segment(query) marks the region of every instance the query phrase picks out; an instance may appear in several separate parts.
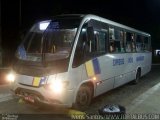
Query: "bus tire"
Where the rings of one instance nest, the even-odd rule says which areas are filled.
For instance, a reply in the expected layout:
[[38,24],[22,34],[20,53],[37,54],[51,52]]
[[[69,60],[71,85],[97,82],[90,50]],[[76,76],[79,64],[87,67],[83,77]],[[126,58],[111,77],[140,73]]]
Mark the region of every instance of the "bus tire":
[[83,110],[88,106],[90,105],[92,98],[92,89],[88,86],[85,85],[81,86],[77,93],[76,101],[73,107],[79,110]]
[[136,78],[137,79],[133,80],[133,84],[138,84],[139,80],[141,76],[141,69],[139,67],[136,74]]

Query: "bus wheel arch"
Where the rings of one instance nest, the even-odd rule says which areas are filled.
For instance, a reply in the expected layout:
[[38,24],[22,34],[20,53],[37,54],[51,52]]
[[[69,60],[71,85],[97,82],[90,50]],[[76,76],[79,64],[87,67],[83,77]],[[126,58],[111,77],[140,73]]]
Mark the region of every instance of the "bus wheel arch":
[[139,80],[141,76],[141,67],[138,67],[136,71],[136,75],[134,81],[133,79],[133,84],[138,84]]
[[80,86],[78,89],[77,93],[76,94],[75,103],[74,101],[73,107],[77,109],[81,109],[81,110],[85,108],[85,107],[90,105],[92,99],[94,94],[94,86],[92,82],[88,82],[84,83],[81,85]]

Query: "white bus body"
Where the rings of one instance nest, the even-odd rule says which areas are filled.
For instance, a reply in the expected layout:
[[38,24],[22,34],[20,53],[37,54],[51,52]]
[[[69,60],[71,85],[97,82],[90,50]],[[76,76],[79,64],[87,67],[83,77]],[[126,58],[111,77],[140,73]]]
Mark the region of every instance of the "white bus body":
[[[17,63],[14,64],[13,70],[15,75],[15,79],[12,83],[12,90],[18,95],[31,102],[37,102],[44,103],[52,105],[58,105],[63,106],[70,107],[74,104],[80,106],[84,106],[88,105],[91,101],[91,99],[103,93],[120,86],[133,80],[136,84],[139,78],[147,73],[151,70],[151,57],[152,55],[150,51],[150,34],[143,32],[137,30],[120,24],[94,15],[61,15],[56,17],[57,21],[52,23],[52,19],[47,21],[40,22],[41,26],[34,31],[32,27],[29,33],[38,31],[37,33],[41,33],[40,30],[44,30],[41,37],[39,37],[39,41],[41,41],[40,48],[40,53],[33,53],[33,49],[29,50],[32,51],[32,54],[28,53],[29,49],[28,45],[33,44],[30,40],[34,35],[29,39],[30,42],[24,42],[28,40],[25,40],[21,44],[17,51]],[[51,30],[56,33],[58,37],[56,38],[61,37],[57,31],[61,31],[64,35],[56,44],[52,46],[52,51],[56,51],[59,41],[61,40],[65,42],[66,48],[59,52],[54,52],[54,55],[49,54],[47,50],[51,43],[45,42],[51,38],[46,35],[49,35]],[[66,19],[73,18],[71,17],[80,19],[79,21],[79,25],[75,27],[67,28],[68,24],[61,29],[62,23],[58,22],[59,18]],[[69,49],[66,46],[71,43],[71,47],[68,52],[64,51]],[[62,66],[67,66],[65,69],[61,70]],[[71,20],[69,24],[73,24]],[[64,33],[68,35],[67,38]],[[64,29],[68,31],[64,32]],[[73,38],[72,42],[70,39]],[[127,47],[130,45],[129,49]]]

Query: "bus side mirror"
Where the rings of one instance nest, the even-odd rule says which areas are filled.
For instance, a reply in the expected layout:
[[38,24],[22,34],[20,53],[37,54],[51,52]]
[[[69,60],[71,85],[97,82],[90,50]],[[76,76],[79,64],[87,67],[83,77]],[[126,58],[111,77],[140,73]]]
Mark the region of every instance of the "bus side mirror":
[[94,31],[93,27],[88,27],[87,30],[87,36],[89,41],[92,41],[94,38]]

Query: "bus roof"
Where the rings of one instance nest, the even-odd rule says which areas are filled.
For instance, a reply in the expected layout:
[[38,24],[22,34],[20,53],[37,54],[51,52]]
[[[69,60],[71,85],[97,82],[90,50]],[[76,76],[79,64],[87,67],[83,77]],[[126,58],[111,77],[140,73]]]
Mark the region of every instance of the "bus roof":
[[91,14],[62,14],[60,15],[55,16],[58,17],[77,17],[87,19],[94,19],[108,24],[111,25],[125,29],[131,31],[141,34],[145,35],[146,36],[152,36],[150,34],[136,29],[122,24],[118,23],[108,19],[95,15]]
[[94,19],[99,21],[100,20],[102,22],[106,23],[110,25],[114,25],[114,26],[122,28],[128,30],[141,34],[142,34],[146,36],[152,36],[150,34],[136,29],[131,27],[129,27],[125,25],[115,22],[105,18],[90,14],[86,15],[85,14],[85,19]]

